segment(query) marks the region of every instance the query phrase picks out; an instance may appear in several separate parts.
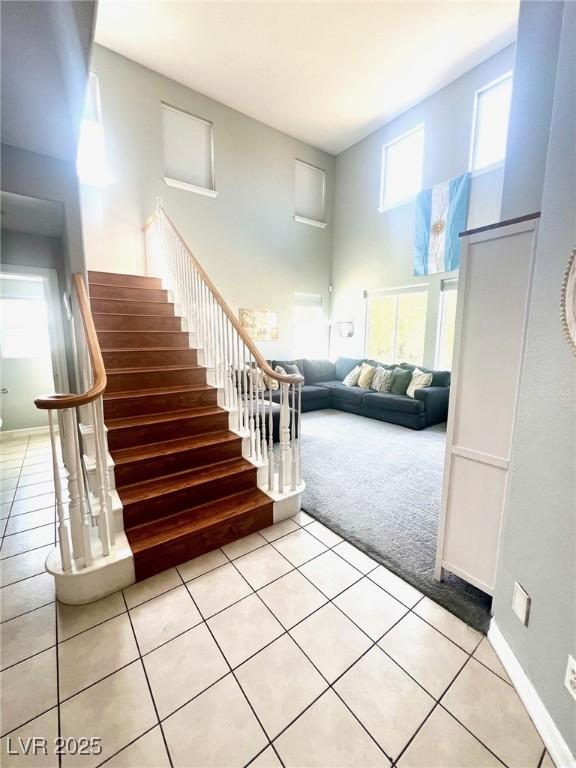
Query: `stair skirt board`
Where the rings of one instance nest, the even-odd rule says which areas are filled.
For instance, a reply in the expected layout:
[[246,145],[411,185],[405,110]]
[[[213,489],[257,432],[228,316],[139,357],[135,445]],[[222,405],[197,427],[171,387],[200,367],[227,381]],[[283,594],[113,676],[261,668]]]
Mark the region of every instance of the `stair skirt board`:
[[[110,461],[114,469],[117,533],[112,555],[95,559],[91,567],[63,573],[57,549],[49,555],[46,568],[55,575],[58,600],[73,604],[90,602],[298,513],[302,484],[295,492],[280,494],[261,490],[264,469],[247,457],[249,439],[232,429],[233,414],[219,405],[221,392],[213,386],[212,370],[202,365],[203,352],[193,347],[194,335],[187,332],[159,278],[96,272],[89,272],[89,293],[108,380],[103,405]],[[93,455],[95,442],[90,424],[84,424],[82,433],[88,482],[91,492],[97,495],[97,477]]]

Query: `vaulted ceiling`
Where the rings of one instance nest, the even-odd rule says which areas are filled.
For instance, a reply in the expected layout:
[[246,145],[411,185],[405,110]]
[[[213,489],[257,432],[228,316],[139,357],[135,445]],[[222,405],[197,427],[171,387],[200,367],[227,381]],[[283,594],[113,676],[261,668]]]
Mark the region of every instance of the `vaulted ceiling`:
[[168,0],[100,0],[95,41],[125,56],[282,131],[334,154],[338,153],[515,40],[518,0],[428,2],[334,2],[294,0],[290,2],[172,2]]

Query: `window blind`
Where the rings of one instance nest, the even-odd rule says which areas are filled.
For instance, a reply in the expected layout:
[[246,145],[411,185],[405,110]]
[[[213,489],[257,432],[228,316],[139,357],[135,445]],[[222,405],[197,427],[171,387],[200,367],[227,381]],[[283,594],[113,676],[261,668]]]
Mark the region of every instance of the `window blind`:
[[163,139],[165,171],[165,179],[167,183],[176,182],[203,190],[214,191],[213,152],[213,123],[194,116],[163,103],[162,108]]
[[296,159],[295,166],[295,215],[299,220],[304,219],[310,222],[324,223],[325,209],[325,171]]

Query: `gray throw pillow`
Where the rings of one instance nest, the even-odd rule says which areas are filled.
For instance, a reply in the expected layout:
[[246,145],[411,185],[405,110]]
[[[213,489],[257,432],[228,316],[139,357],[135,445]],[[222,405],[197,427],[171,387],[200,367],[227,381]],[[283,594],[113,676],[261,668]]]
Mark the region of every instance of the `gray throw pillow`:
[[412,378],[412,371],[396,367],[392,372],[391,393],[397,395],[405,395]]

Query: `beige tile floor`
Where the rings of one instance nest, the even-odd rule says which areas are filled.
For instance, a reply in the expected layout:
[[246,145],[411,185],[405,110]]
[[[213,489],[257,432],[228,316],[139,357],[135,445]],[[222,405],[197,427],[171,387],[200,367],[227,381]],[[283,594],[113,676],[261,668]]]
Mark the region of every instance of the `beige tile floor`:
[[[153,768],[195,766],[397,766],[401,768],[479,768],[504,765],[513,768],[536,768],[552,765],[541,740],[487,640],[305,513],[84,607],[57,605],[52,580],[44,571],[44,560],[56,540],[49,445],[44,436],[0,444],[1,513],[0,588],[0,657],[2,766],[95,766],[104,763],[111,768]],[[48,739],[48,755],[7,754],[33,735]],[[99,736],[101,754],[72,755],[74,740]],[[71,748],[58,760],[52,746],[59,735]]]

